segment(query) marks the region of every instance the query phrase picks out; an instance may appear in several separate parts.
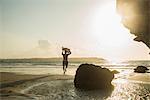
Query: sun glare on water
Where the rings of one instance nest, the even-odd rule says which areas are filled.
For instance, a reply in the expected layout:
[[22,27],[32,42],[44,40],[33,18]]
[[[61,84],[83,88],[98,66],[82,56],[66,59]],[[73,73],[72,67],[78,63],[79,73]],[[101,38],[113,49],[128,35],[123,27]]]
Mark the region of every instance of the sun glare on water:
[[102,48],[104,51],[104,56],[106,52],[108,56],[108,52],[110,56],[108,57],[107,58],[113,61],[117,61],[119,60],[113,52],[118,52],[118,53],[124,49],[124,48],[128,46],[129,42],[131,42],[133,37],[129,34],[129,30],[124,27],[121,22],[121,17],[117,14],[116,9],[116,5],[115,1],[112,2],[110,2],[102,6],[100,6],[100,8],[96,10],[94,16],[93,15],[93,20],[91,25],[92,29],[92,33],[94,37],[95,38],[97,43],[99,44],[99,48]]

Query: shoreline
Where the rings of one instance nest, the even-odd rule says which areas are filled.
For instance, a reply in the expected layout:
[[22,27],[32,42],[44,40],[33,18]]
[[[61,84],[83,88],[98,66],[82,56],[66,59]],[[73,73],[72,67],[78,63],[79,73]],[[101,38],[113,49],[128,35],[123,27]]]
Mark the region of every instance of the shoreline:
[[[81,98],[85,98],[83,92],[77,91],[74,88],[73,81],[74,77],[73,75],[47,74],[36,75],[26,74],[20,74],[9,72],[0,72],[0,85],[3,84],[1,88],[0,86],[0,99],[5,100],[21,100],[19,99],[26,100],[36,100],[40,98],[42,100],[49,100],[47,99],[42,99],[45,98],[50,98],[52,99],[56,97],[57,98],[64,98],[62,97],[68,98],[72,98],[72,94],[73,96],[73,98]],[[141,86],[139,83],[143,82],[137,82],[137,80],[139,81],[141,80],[146,81],[142,79],[146,77],[147,81],[150,77],[148,72],[148,74],[142,74],[132,73],[131,76],[129,75],[131,78],[132,79],[126,78],[118,78],[113,80],[117,82],[113,82],[114,84],[114,90],[110,90],[111,93],[110,95],[109,92],[102,92],[102,93],[107,95],[104,95],[104,97],[111,97],[111,94],[116,93],[113,91],[118,91],[118,88],[119,90],[121,85],[123,89],[124,87],[124,86],[120,84],[129,84],[135,86]],[[146,84],[145,81],[144,84],[142,86],[144,86],[144,88],[148,88],[149,89],[148,87],[150,84]],[[89,97],[95,98],[94,90],[92,95],[89,94]],[[146,93],[150,91],[148,91],[144,93],[143,96],[148,95],[150,95]],[[99,98],[99,94],[97,95],[98,97],[96,98]],[[132,84],[132,83],[136,83],[137,84]],[[72,91],[68,93],[68,91]],[[128,91],[124,90],[125,91],[127,92]],[[129,94],[130,92],[128,90]],[[5,83],[5,87],[4,85]],[[130,88],[129,86],[128,88]],[[103,98],[103,94],[102,96]],[[123,80],[120,80],[121,79]],[[124,81],[125,80],[127,81]],[[81,92],[81,95],[80,94]],[[75,94],[75,97],[74,96]]]
[[13,96],[17,96],[30,97],[29,94],[23,94],[25,93],[21,92],[29,87],[33,86],[37,84],[39,84],[43,82],[48,82],[58,80],[73,80],[74,76],[68,75],[55,75],[47,74],[39,75],[23,74],[18,74],[10,72],[0,72],[0,99],[3,98],[7,100],[9,97]]
[[16,87],[14,86],[19,85],[27,82],[38,81],[43,80],[44,81],[48,80],[46,81],[60,80],[64,80],[73,79],[73,76],[71,75],[65,75],[61,74],[63,75],[57,74],[59,75],[55,74],[56,75],[48,74],[35,75],[27,74],[20,74],[9,72],[0,72],[0,89],[10,87]]
[[16,91],[21,90],[31,85],[33,85],[41,82],[45,82],[59,80],[73,80],[74,76],[68,75],[57,75],[47,74],[39,75],[23,74],[18,74],[10,72],[0,72],[0,94],[1,92],[1,91],[6,90],[12,90]]

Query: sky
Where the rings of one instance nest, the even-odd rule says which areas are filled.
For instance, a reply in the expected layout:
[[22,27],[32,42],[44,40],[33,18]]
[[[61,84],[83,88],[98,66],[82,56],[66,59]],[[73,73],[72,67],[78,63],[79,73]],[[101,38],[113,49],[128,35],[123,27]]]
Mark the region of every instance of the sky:
[[0,0],[0,58],[31,58],[40,57],[44,58],[51,57],[61,57],[61,50],[62,46],[67,47],[71,49],[72,53],[71,57],[101,57],[106,59],[119,60],[119,59],[124,60],[150,60],[150,55],[148,55],[150,50],[144,44],[140,42],[136,42],[131,39],[136,36],[131,35],[127,29],[122,25],[118,15],[116,14],[115,9],[115,0]]

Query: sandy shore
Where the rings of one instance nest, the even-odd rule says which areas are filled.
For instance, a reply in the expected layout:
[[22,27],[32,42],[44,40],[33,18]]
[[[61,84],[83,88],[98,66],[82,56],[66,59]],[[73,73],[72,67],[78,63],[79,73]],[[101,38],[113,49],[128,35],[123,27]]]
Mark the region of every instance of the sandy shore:
[[4,72],[0,73],[0,100],[92,100],[90,99],[102,100],[108,98],[108,100],[116,100],[117,97],[119,99],[117,100],[122,100],[123,98],[127,98],[124,100],[129,100],[127,99],[131,98],[134,100],[137,100],[133,97],[140,98],[145,98],[148,100],[150,99],[150,95],[149,86],[150,86],[149,79],[149,73],[139,74],[141,73],[132,73],[126,76],[125,78],[124,74],[122,77],[114,79],[112,82],[114,86],[114,89],[110,89],[106,91],[79,91],[74,88],[74,86],[73,82],[74,76],[68,75],[57,75],[45,74],[37,75],[25,74],[9,73]]
[[29,87],[42,82],[47,82],[57,80],[69,80],[73,79],[73,76],[67,75],[52,75],[48,74],[42,75],[34,75],[24,74],[20,74],[5,72],[1,72],[0,75],[0,99],[5,100],[15,100],[15,97],[14,99],[11,97],[15,96],[14,97],[20,96],[20,99],[27,99],[27,97],[31,97],[29,95],[25,94],[24,95],[21,91]]

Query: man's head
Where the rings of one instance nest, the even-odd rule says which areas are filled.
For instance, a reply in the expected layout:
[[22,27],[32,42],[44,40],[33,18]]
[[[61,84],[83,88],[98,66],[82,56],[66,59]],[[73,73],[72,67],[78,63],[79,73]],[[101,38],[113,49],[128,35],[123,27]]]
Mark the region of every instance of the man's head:
[[65,55],[67,53],[66,49],[65,51]]

